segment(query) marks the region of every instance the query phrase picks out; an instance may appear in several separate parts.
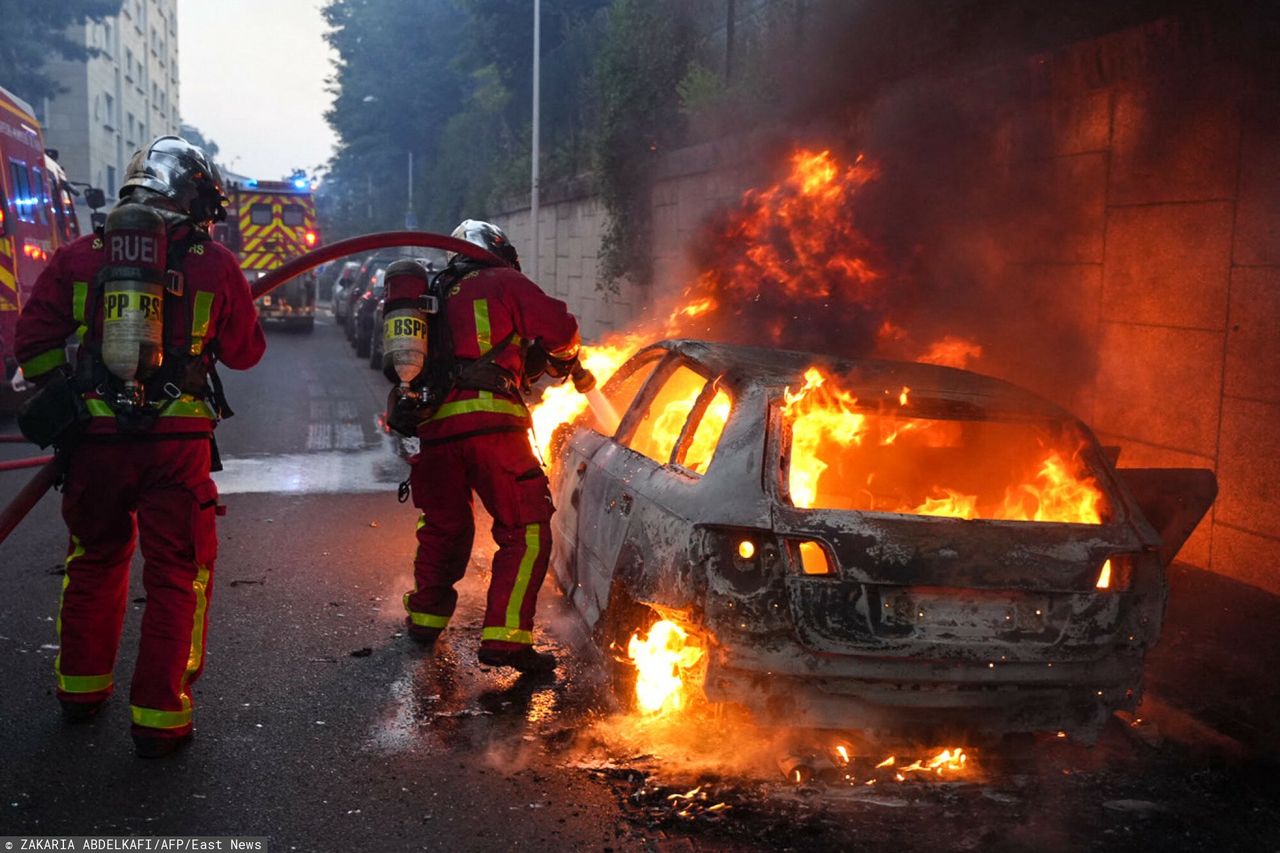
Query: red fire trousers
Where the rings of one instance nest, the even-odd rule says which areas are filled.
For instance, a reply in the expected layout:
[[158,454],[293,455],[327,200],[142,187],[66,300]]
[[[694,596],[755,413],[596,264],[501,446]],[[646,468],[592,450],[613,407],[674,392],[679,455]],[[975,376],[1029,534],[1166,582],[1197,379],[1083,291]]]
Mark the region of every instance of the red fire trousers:
[[453,585],[463,577],[469,560],[475,533],[472,498],[473,489],[493,519],[492,534],[499,549],[494,556],[482,637],[484,647],[513,650],[531,644],[536,599],[546,573],[550,554],[550,519],[553,511],[547,478],[534,457],[526,433],[513,431],[477,435],[436,444],[426,443],[412,465],[411,482],[415,505],[422,511],[417,530],[418,546],[415,562],[415,589],[403,597],[411,624],[444,629],[453,613],[458,599]]
[[113,673],[128,597],[129,568],[136,539],[140,540],[147,601],[142,619],[140,643],[129,696],[134,732],[175,738],[191,731],[193,706],[190,689],[203,670],[209,598],[217,544],[215,529],[217,490],[209,476],[210,442],[204,438],[152,439],[87,441],[71,452],[62,512],[71,536],[59,615],[60,652],[55,663],[59,699],[75,703],[103,700],[114,691]]

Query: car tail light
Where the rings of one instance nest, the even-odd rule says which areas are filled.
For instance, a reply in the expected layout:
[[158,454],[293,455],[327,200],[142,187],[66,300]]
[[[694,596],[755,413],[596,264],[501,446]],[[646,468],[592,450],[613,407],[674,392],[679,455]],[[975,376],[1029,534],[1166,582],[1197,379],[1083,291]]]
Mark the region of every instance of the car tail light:
[[793,564],[799,569],[801,574],[812,576],[832,576],[836,574],[834,562],[823,544],[815,540],[787,540],[788,549],[791,553]]
[[711,532],[713,537],[707,541],[713,552],[718,555],[722,568],[737,576],[762,578],[776,569],[781,561],[777,540],[766,530],[722,528]]
[[1099,569],[1095,587],[1098,591],[1110,591],[1121,592],[1129,590],[1131,586],[1134,559],[1132,554],[1112,554],[1104,560]]

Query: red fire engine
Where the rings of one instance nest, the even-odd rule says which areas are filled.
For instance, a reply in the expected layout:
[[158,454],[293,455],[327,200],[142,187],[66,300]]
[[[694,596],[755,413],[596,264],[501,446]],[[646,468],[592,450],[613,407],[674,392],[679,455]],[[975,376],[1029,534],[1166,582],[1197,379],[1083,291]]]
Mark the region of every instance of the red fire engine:
[[0,409],[10,408],[14,402],[11,396],[18,367],[13,351],[13,338],[18,314],[36,279],[55,250],[79,236],[72,190],[61,167],[46,152],[41,128],[28,104],[0,86],[0,359],[3,363],[5,381],[0,384]]
[[[318,246],[315,205],[310,182],[306,177],[298,176],[286,181],[266,181],[252,180],[232,184],[228,189],[230,203],[226,222],[214,229],[214,237],[237,253],[246,276],[251,281]],[[314,326],[316,299],[316,279],[313,273],[307,273],[258,300],[259,315],[265,321],[278,321],[308,330]]]

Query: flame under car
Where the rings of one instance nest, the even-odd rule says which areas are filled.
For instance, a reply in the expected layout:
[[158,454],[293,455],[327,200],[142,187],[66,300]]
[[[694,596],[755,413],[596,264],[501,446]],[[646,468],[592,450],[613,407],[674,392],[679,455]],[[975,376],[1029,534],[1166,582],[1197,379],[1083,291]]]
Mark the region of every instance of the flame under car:
[[1213,472],[1193,469],[1125,469],[1078,418],[1029,392],[987,376],[933,365],[879,361],[842,361],[811,354],[683,340],[658,342],[634,355],[602,389],[622,420],[608,436],[587,414],[562,430],[553,445],[554,577],[601,646],[620,645],[660,614],[699,636],[708,645],[702,688],[707,700],[745,705],[763,721],[817,728],[860,729],[871,735],[955,731],[975,737],[1062,730],[1089,739],[1115,710],[1135,708],[1139,701],[1144,653],[1158,640],[1166,593],[1165,568],[1211,504],[1217,490]]

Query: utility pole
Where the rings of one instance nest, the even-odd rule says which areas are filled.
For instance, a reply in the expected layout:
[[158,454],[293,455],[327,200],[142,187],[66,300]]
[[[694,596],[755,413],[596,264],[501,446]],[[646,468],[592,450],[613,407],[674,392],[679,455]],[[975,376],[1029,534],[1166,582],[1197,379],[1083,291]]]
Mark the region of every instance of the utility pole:
[[539,273],[540,225],[539,216],[539,170],[540,148],[540,10],[541,4],[540,0],[534,0],[533,10],[532,91],[532,137],[531,192],[532,248],[529,253],[528,274],[536,283]]
[[725,60],[725,70],[724,74],[726,83],[732,82],[733,75],[735,28],[736,19],[735,8],[735,0],[726,0],[726,37]]
[[407,207],[405,215],[405,226],[406,230],[415,230],[417,227],[417,221],[413,203],[413,153],[410,149],[408,153],[408,196]]

